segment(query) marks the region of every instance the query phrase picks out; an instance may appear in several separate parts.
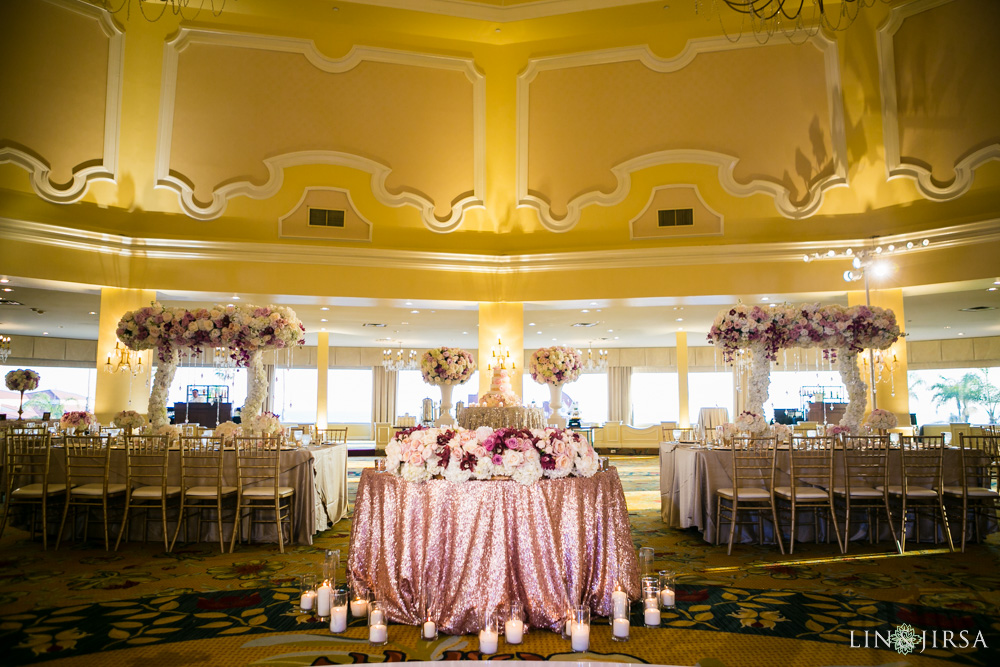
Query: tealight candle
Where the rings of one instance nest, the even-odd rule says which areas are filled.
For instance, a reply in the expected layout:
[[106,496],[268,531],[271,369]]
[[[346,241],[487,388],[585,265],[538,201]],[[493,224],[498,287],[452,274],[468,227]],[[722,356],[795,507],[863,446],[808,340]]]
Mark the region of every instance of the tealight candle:
[[615,618],[613,621],[613,640],[622,641],[629,637],[630,627],[630,623],[628,618]]
[[490,628],[486,628],[479,632],[480,653],[485,654],[492,654],[497,652],[498,644],[498,633]]
[[422,630],[422,636],[424,639],[431,640],[437,638],[437,632],[436,625],[433,620],[428,620],[423,623]]
[[332,590],[328,581],[324,581],[322,585],[318,589],[316,595],[316,600],[317,616],[324,619],[330,615]]
[[524,628],[524,624],[522,620],[518,619],[513,619],[505,621],[505,638],[508,643],[513,644],[519,644],[523,641]]
[[368,615],[368,605],[367,600],[360,598],[355,598],[350,603],[350,610],[353,617],[363,617]]

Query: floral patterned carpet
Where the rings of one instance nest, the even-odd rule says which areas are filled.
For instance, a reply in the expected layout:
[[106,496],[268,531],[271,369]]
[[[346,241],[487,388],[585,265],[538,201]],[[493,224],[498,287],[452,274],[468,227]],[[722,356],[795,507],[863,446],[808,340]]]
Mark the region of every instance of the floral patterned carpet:
[[[530,632],[521,646],[501,645],[495,659],[611,661],[725,667],[748,665],[994,665],[1000,663],[1000,543],[995,533],[985,544],[970,545],[964,555],[931,548],[901,557],[887,551],[887,545],[852,544],[849,557],[841,557],[835,545],[797,544],[795,556],[784,556],[767,546],[741,545],[728,557],[724,548],[706,544],[698,532],[667,529],[659,518],[658,464],[655,457],[614,457],[624,484],[636,546],[654,546],[658,566],[679,573],[677,611],[664,614],[664,627],[646,630],[634,616],[630,642],[613,643],[606,621],[595,621],[588,654],[571,654],[569,642],[545,630]],[[353,621],[344,636],[332,636],[321,623],[295,610],[297,574],[316,569],[324,548],[347,550],[349,518],[316,537],[314,546],[295,546],[280,555],[275,545],[242,546],[235,554],[221,554],[209,544],[180,545],[169,555],[157,543],[123,545],[119,552],[105,552],[98,543],[70,544],[45,552],[23,531],[8,527],[0,542],[0,643],[5,649],[0,664],[120,665],[309,665],[393,661],[481,658],[475,636],[441,637],[434,642],[419,641],[415,627],[391,626],[389,645],[372,650],[362,621]],[[905,625],[926,632],[926,647],[918,643],[906,654],[906,636],[893,634],[902,643],[873,645]],[[350,458],[351,493],[362,470],[372,459]]]

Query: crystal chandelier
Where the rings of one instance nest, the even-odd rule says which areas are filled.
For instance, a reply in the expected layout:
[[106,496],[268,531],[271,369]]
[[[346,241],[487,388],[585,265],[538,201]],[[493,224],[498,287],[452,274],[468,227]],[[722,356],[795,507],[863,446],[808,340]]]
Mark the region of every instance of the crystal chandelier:
[[499,337],[497,345],[492,347],[491,352],[491,361],[488,366],[488,370],[498,367],[502,369],[507,369],[509,364],[512,371],[516,369],[516,363],[511,361],[509,347],[503,345],[502,341]]
[[217,375],[226,383],[232,382],[235,377],[237,362],[236,360],[227,348],[215,347],[213,353],[213,366]]
[[591,344],[588,344],[588,349],[583,356],[582,363],[582,370],[586,372],[606,370],[608,363],[607,358],[609,352],[605,349],[599,349],[595,357]]
[[144,371],[141,355],[116,342],[116,346],[113,354],[108,356],[104,369],[106,373],[113,374],[118,372],[131,374],[133,376],[141,375]]
[[411,349],[407,352],[403,351],[400,344],[397,350],[383,349],[383,357],[382,364],[386,369],[391,371],[414,370],[419,369],[419,362],[416,350]]
[[126,19],[130,17],[133,4],[137,4],[140,14],[148,21],[153,22],[157,21],[165,15],[168,10],[174,15],[178,15],[185,20],[191,20],[204,10],[208,10],[214,16],[220,16],[227,0],[104,0],[103,5],[107,11],[116,14],[124,10],[126,14]]
[[11,348],[10,344],[11,340],[10,336],[0,334],[0,363],[5,363],[11,352]]
[[[726,36],[732,41],[738,41],[748,23],[755,40],[762,44],[767,42],[773,34],[780,33],[793,43],[801,43],[815,35],[824,27],[831,31],[843,31],[850,27],[858,17],[861,8],[873,5],[876,0],[840,0],[836,9],[832,7],[835,3],[825,0],[721,0],[728,8],[740,15],[740,27],[734,38],[730,35],[721,11],[719,18]],[[696,13],[700,10],[701,0],[696,0]],[[718,11],[717,0],[712,0],[712,6]]]

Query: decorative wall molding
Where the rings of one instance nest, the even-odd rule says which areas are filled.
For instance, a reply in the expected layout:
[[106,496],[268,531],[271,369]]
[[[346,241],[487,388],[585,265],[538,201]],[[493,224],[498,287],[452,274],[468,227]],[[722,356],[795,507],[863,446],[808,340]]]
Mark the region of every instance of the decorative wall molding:
[[[341,59],[328,58],[319,52],[312,40],[252,34],[181,28],[175,38],[165,44],[155,174],[156,186],[176,191],[184,212],[195,219],[208,220],[222,216],[229,199],[242,196],[258,199],[268,199],[281,189],[285,168],[306,165],[337,165],[371,173],[372,192],[379,202],[389,207],[412,206],[419,210],[425,226],[434,232],[449,232],[459,228],[466,209],[484,206],[485,180],[485,80],[471,59],[357,46]],[[195,201],[193,187],[182,175],[172,172],[169,167],[179,54],[190,44],[211,44],[300,54],[319,70],[331,73],[345,73],[364,61],[409,65],[463,72],[473,85],[473,140],[474,186],[472,195],[454,201],[449,216],[442,220],[434,214],[434,202],[415,192],[403,191],[397,194],[389,191],[385,183],[392,168],[365,157],[336,151],[301,151],[274,156],[263,160],[269,179],[259,187],[246,180],[227,183],[213,192],[212,202],[204,206]]]
[[[432,252],[338,246],[335,253],[326,245],[286,243],[262,243],[184,239],[135,238],[0,217],[0,239],[78,251],[104,253],[137,258],[194,261],[228,261],[246,263],[275,263],[376,268],[392,267],[401,269],[503,274],[561,271],[752,263],[801,262],[803,254],[836,250],[840,256],[829,260],[843,262],[842,251],[848,247],[864,247],[871,239],[847,239],[823,241],[691,246],[515,255],[496,255]],[[911,240],[916,246],[906,254],[1000,242],[1000,217],[983,221],[919,232],[879,237],[880,243],[903,246]],[[926,248],[919,244],[924,237],[933,241]],[[822,256],[815,261],[829,259]]]
[[[653,188],[646,204],[640,212],[629,221],[629,228],[630,240],[636,240],[712,236],[720,236],[724,234],[724,216],[712,208],[705,200],[696,184],[671,184],[657,186]],[[678,233],[643,236],[636,235],[635,224],[642,219],[653,205],[659,192],[670,190],[687,190],[692,191],[699,202],[709,213],[718,219],[719,228],[718,232],[697,232],[694,227],[689,233]]]
[[[316,240],[349,241],[364,241],[371,242],[373,223],[364,216],[357,208],[354,203],[349,190],[330,186],[312,186],[305,188],[299,201],[284,215],[279,218],[278,225],[278,236],[284,238],[304,238]],[[285,222],[304,207],[312,193],[330,192],[344,194],[350,212],[359,219],[367,228],[367,233],[364,238],[352,238],[345,236],[328,235],[324,236],[317,235],[313,236],[307,236],[287,232],[285,228]],[[317,231],[326,229],[336,231],[342,231],[335,228],[321,228]]]
[[967,192],[972,185],[975,170],[990,160],[1000,159],[1000,142],[970,152],[954,166],[955,178],[949,185],[940,185],[933,180],[931,171],[924,164],[903,158],[901,154],[898,109],[898,92],[896,88],[896,70],[894,48],[894,38],[906,19],[915,15],[953,2],[953,0],[916,0],[910,3],[894,7],[885,23],[877,30],[877,48],[882,104],[882,114],[887,178],[907,177],[915,180],[918,190],[929,200],[946,201],[958,198]]
[[682,51],[673,58],[662,59],[652,53],[646,45],[533,59],[517,79],[517,196],[519,205],[535,208],[544,227],[554,232],[564,232],[573,228],[579,220],[582,209],[589,205],[613,206],[624,200],[631,188],[631,173],[662,164],[681,163],[704,164],[718,167],[719,183],[731,195],[745,197],[759,193],[773,197],[778,211],[787,218],[802,219],[812,215],[821,207],[826,189],[847,185],[847,156],[845,126],[837,44],[820,33],[809,40],[824,56],[828,111],[831,121],[833,174],[813,184],[804,203],[797,207],[791,200],[791,192],[776,182],[758,179],[747,183],[738,183],[733,174],[739,158],[708,150],[667,150],[646,154],[613,166],[611,170],[617,180],[617,186],[611,193],[605,194],[595,190],[579,195],[568,203],[566,216],[556,219],[551,213],[549,202],[528,192],[529,89],[532,82],[541,71],[632,61],[638,61],[651,70],[663,73],[679,71],[690,64],[699,54],[750,48],[761,48],[781,44],[778,39],[764,44],[731,42],[723,36],[689,40]]
[[53,183],[50,178],[50,165],[41,156],[13,147],[0,147],[0,164],[13,163],[29,172],[32,188],[41,198],[54,203],[67,204],[76,202],[84,197],[91,181],[115,181],[117,173],[118,149],[125,36],[106,10],[79,0],[43,0],[48,3],[96,21],[108,39],[108,68],[107,75],[103,154],[99,158],[83,163],[74,168],[71,181],[64,184]]
[[409,10],[463,18],[502,23],[554,16],[585,11],[618,7],[644,3],[649,0],[537,0],[510,6],[502,6],[465,0],[351,0],[357,4]]

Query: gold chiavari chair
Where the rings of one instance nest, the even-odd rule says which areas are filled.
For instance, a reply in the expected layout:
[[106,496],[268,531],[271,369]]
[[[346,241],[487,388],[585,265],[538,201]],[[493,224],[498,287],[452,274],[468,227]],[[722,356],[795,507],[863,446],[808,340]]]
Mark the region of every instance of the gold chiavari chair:
[[[223,519],[223,506],[227,500],[235,499],[237,494],[237,486],[223,486],[223,474],[224,450],[221,438],[215,437],[180,437],[181,484],[181,504],[176,528],[168,550],[172,551],[182,526],[185,526],[185,538],[189,537],[185,521],[191,511],[198,514],[197,539],[201,538],[203,512],[214,510],[217,524],[220,547],[220,551],[224,553]],[[235,511],[231,512],[235,519]]]
[[979,517],[983,516],[995,522],[1000,521],[1000,487],[1000,462],[998,458],[997,439],[993,436],[971,436],[961,433],[959,437],[961,476],[960,485],[943,486],[944,499],[960,502],[961,551],[964,552],[969,528],[968,524],[971,519],[976,541],[981,541]]
[[108,507],[110,500],[125,496],[126,485],[122,483],[109,483],[110,449],[108,436],[67,436],[64,441],[67,481],[70,487],[69,494],[64,509],[56,544],[57,550],[61,541],[70,507],[73,508],[74,519],[71,533],[75,533],[78,508],[84,508],[84,540],[87,539],[91,508],[101,507],[105,549],[109,549],[108,525],[109,521]]
[[324,444],[346,444],[347,442],[348,428],[344,427],[345,428],[336,428],[318,429],[319,432],[320,442]]
[[852,512],[865,511],[867,531],[870,543],[874,543],[880,532],[879,522],[880,512],[884,512],[891,531],[895,548],[899,548],[891,513],[888,491],[885,485],[888,443],[888,436],[858,436],[842,435],[843,479],[835,478],[834,497],[842,499],[845,507],[844,518],[844,554],[849,546]]
[[5,501],[3,517],[0,523],[0,537],[2,535],[13,509],[18,505],[31,507],[31,516],[29,522],[30,538],[34,540],[36,509],[41,508],[41,530],[44,550],[47,550],[48,524],[48,507],[51,501],[66,497],[67,486],[65,482],[50,482],[51,436],[46,432],[28,434],[9,432],[5,436],[4,456],[6,477],[5,482]]
[[[833,459],[835,440],[833,436],[799,437],[793,436],[789,453],[789,485],[773,487],[778,515],[784,511],[778,500],[788,503],[790,522],[789,553],[793,553],[796,540],[796,527],[800,510],[811,511],[813,519],[814,541],[819,542],[821,512],[825,512],[833,526],[833,531],[842,554],[844,550],[838,526],[834,504]],[[827,542],[831,532],[827,530]]]
[[[252,542],[253,528],[255,524],[274,522],[280,551],[284,552],[283,526],[287,523],[290,543],[293,537],[293,506],[294,488],[279,485],[281,440],[280,436],[236,437],[238,484],[238,492],[236,526],[233,532],[230,550],[231,554],[238,539],[242,541],[242,528],[244,515],[248,521],[247,540]],[[273,519],[255,520],[254,514],[261,511],[273,513]]]
[[[759,541],[763,544],[764,536],[764,511],[769,510],[774,528],[774,537],[783,555],[784,550],[776,512],[773,490],[774,486],[776,441],[774,437],[747,438],[735,436],[730,443],[733,487],[716,489],[716,526],[715,543],[719,543],[721,524],[724,512],[730,523],[727,554],[731,554],[736,525],[757,525]],[[756,520],[738,521],[740,512],[752,512]]]
[[148,530],[148,519],[150,510],[159,510],[165,550],[169,550],[169,535],[167,529],[167,511],[168,501],[179,498],[181,490],[181,486],[168,486],[169,458],[169,444],[167,436],[136,435],[125,437],[126,457],[126,493],[125,512],[115,547],[116,552],[123,538],[128,541],[127,527],[133,510],[141,511],[143,516],[143,541],[145,541]]
[[902,436],[900,440],[901,484],[890,484],[888,464],[886,468],[886,477],[883,486],[891,499],[901,502],[901,526],[898,549],[901,554],[905,551],[908,512],[912,509],[915,538],[920,542],[920,520],[921,510],[930,510],[934,515],[935,543],[939,543],[937,532],[938,518],[943,526],[950,550],[955,551],[944,504],[943,485],[943,466],[944,436]]

